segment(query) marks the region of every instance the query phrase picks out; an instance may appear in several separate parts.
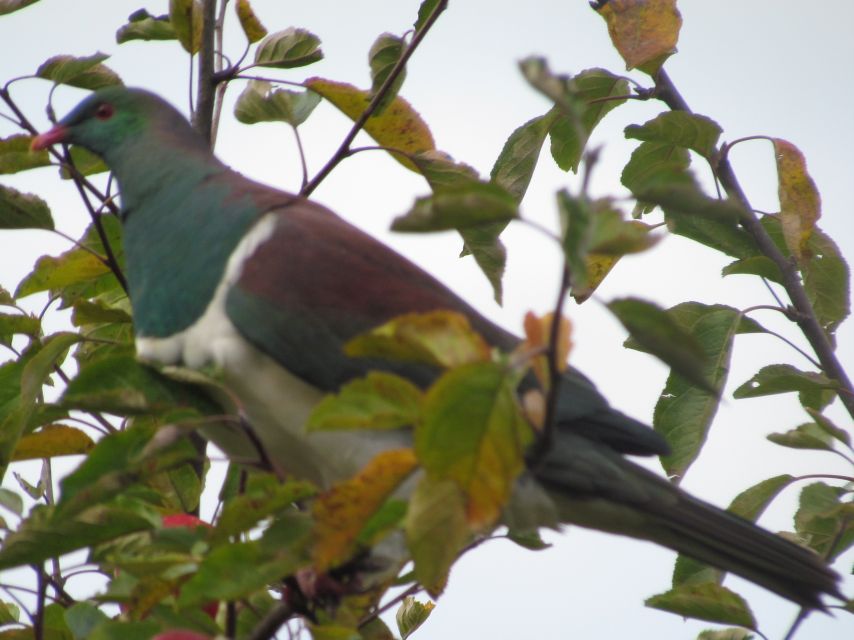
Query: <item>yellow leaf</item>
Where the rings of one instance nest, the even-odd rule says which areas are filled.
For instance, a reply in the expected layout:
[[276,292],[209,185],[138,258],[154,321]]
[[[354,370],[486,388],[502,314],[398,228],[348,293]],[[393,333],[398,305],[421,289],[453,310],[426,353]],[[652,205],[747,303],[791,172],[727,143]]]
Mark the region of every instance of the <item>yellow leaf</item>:
[[588,278],[583,289],[573,289],[572,296],[579,304],[587,300],[601,283],[622,256],[620,255],[607,255],[595,253],[589,253],[585,259]]
[[[400,151],[411,155],[436,149],[433,138],[426,123],[407,101],[400,97],[396,97],[379,115],[375,114],[364,124],[364,129],[379,145]],[[371,92],[358,89],[352,85],[315,77],[305,81],[304,86],[318,93],[354,121],[360,117],[372,99]],[[412,161],[399,153],[391,153],[392,157],[410,170],[421,173]]]
[[250,43],[254,43],[259,41],[267,35],[267,30],[259,20],[255,14],[248,0],[238,0],[236,4],[236,12],[242,28],[246,36]]
[[313,514],[315,522],[315,546],[313,551],[315,567],[318,571],[325,571],[348,560],[356,550],[358,537],[365,525],[383,504],[389,496],[412,472],[417,463],[414,453],[409,449],[400,449],[379,453],[366,467],[353,478],[337,484],[316,499],[313,506]]
[[638,68],[651,75],[658,71],[665,59],[675,52],[682,20],[679,12],[676,7],[676,0],[610,0],[607,4],[601,5],[597,10],[607,23],[609,34],[615,47],[626,62],[626,69]]
[[780,203],[782,228],[785,242],[791,253],[799,259],[802,258],[813,229],[821,214],[821,199],[815,184],[807,171],[805,158],[798,148],[786,140],[773,138],[778,175],[778,195]]
[[12,456],[12,461],[47,458],[70,455],[86,454],[94,445],[92,439],[84,432],[76,428],[58,424],[44,426],[39,431],[23,436],[19,441]]
[[184,49],[191,54],[197,53],[201,47],[201,38],[203,22],[203,12],[200,0],[169,0],[169,11],[170,21],[175,31],[176,36]]
[[479,334],[472,329],[468,320],[464,315],[449,311],[437,311],[419,314],[407,314],[396,318],[368,333],[358,336],[345,345],[345,353],[352,357],[368,357],[419,362],[449,368],[468,363],[488,360],[490,356],[490,347]]

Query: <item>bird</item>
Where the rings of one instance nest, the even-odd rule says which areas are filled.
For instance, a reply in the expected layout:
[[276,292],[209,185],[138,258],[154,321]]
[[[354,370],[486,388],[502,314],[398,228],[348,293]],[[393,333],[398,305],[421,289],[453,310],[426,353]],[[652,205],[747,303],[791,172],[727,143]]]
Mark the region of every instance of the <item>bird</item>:
[[[307,432],[304,424],[321,398],[376,367],[376,361],[348,357],[343,348],[352,338],[402,315],[445,310],[462,314],[490,345],[508,353],[519,345],[519,338],[494,324],[432,275],[315,201],[253,181],[222,163],[177,108],[150,91],[119,86],[102,88],[87,96],[50,130],[35,137],[31,147],[41,150],[58,143],[78,145],[102,157],[118,184],[128,289],[132,307],[138,357],[147,362],[196,368],[215,365],[271,461],[292,476],[326,487],[354,475],[380,451],[413,445],[410,429]],[[519,482],[527,487],[526,503],[546,505],[562,525],[576,525],[651,541],[753,582],[806,608],[823,609],[822,596],[842,597],[837,586],[838,577],[817,554],[692,495],[628,457],[668,454],[668,443],[650,427],[613,408],[585,375],[569,365],[561,375],[555,410],[553,438],[547,450],[524,471]],[[220,434],[218,444],[237,460],[258,455],[246,438]],[[392,370],[424,388],[437,374],[426,368],[397,363]]]

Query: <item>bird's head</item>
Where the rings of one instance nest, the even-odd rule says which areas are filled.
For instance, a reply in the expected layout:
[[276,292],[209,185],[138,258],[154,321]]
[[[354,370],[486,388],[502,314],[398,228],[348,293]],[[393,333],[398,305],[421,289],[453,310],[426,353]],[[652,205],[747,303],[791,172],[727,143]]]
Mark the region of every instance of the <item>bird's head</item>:
[[193,140],[193,146],[200,144],[204,147],[203,141],[195,142],[196,135],[184,117],[179,111],[151,92],[120,86],[111,86],[94,92],[80,103],[50,130],[37,136],[30,147],[35,150],[41,150],[58,143],[75,144],[86,148],[108,161],[114,151],[159,133],[171,134],[175,137]]

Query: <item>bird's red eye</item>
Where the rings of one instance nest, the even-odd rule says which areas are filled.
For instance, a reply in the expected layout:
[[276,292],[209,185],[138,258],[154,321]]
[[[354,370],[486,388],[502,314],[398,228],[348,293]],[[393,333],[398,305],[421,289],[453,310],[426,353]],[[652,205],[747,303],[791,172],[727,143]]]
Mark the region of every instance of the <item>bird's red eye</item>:
[[107,103],[101,103],[97,108],[95,112],[96,118],[103,120],[107,120],[111,118],[114,113],[114,109],[112,105]]

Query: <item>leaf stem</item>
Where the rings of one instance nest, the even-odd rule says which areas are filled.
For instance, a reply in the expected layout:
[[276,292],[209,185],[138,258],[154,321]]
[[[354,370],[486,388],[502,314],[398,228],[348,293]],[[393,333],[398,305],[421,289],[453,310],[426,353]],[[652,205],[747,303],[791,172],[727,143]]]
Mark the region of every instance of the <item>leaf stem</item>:
[[335,153],[301,191],[300,195],[306,197],[310,195],[326,177],[349,153],[350,145],[369,119],[384,100],[393,85],[404,69],[406,64],[421,42],[435,23],[439,16],[448,7],[448,0],[439,0],[420,30],[415,35],[365,109],[355,122]]
[[[835,354],[833,347],[817,317],[807,294],[800,280],[795,262],[785,257],[760,223],[741,186],[726,155],[718,152],[719,159],[716,169],[718,177],[728,195],[742,205],[744,209],[740,222],[747,232],[753,237],[761,252],[775,263],[782,273],[783,285],[797,314],[795,321],[812,347],[824,372],[839,382],[841,387],[839,397],[849,414],[854,418],[854,386]],[[655,76],[656,94],[671,110],[692,113],[690,108],[665,71],[661,69]]]

